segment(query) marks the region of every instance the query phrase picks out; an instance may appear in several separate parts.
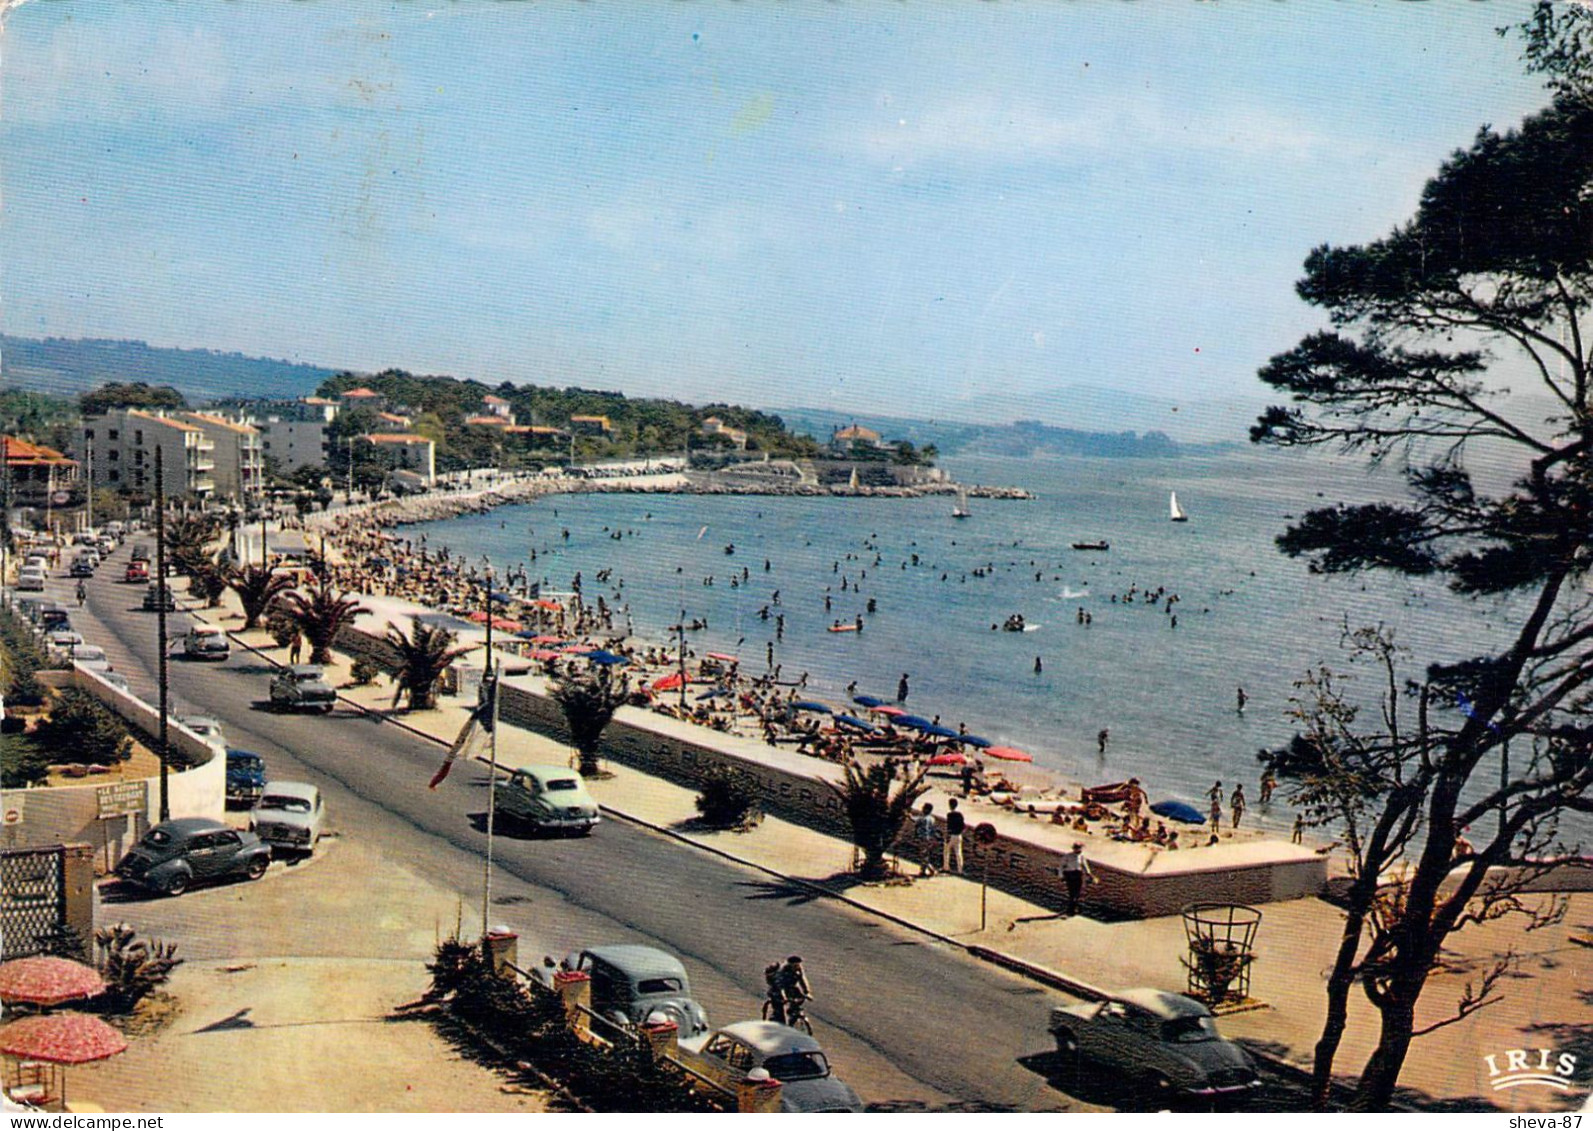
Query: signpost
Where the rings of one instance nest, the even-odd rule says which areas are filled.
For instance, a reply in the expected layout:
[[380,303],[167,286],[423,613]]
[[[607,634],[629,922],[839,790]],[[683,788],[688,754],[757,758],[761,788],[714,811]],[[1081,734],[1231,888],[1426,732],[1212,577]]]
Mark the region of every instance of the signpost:
[[97,818],[101,822],[106,870],[108,874],[112,867],[110,855],[109,822],[120,818],[135,817],[140,813],[148,813],[148,783],[145,779],[113,783],[96,788]]
[[985,931],[987,924],[987,905],[989,864],[990,856],[989,847],[995,843],[998,834],[994,825],[989,822],[983,822],[974,827],[973,836],[976,843],[981,846],[982,870],[981,899],[981,917],[980,932]]

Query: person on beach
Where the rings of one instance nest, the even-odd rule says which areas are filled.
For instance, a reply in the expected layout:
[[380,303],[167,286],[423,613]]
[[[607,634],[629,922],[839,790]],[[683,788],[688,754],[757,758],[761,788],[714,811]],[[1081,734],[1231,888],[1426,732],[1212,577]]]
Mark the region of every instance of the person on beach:
[[903,673],[898,683],[896,698],[899,703],[905,703],[908,697],[909,691],[909,673]]
[[1061,853],[1059,873],[1066,887],[1067,897],[1065,915],[1070,918],[1078,913],[1079,902],[1084,880],[1087,875],[1093,886],[1098,880],[1084,854],[1082,842],[1074,842],[1070,852]]
[[1109,738],[1109,728],[1102,727],[1097,734],[1098,754],[1105,755],[1107,745]]
[[1260,801],[1263,806],[1268,805],[1270,802],[1276,787],[1276,776],[1271,766],[1266,766],[1263,771],[1260,780]]
[[945,820],[942,865],[942,870],[947,873],[963,874],[964,869],[963,839],[966,825],[965,816],[959,811],[957,799],[950,799],[949,810]]
[[1296,844],[1301,844],[1303,840],[1304,819],[1302,814],[1297,813],[1293,825],[1291,835],[1291,843]]
[[1241,819],[1246,808],[1246,802],[1242,783],[1237,783],[1230,799],[1231,821],[1232,828],[1236,830],[1240,827]]
[[936,826],[932,803],[925,802],[914,824],[914,833],[919,852],[920,877],[932,877],[936,872],[931,860],[931,849],[936,833]]
[[1243,686],[1238,686],[1236,693],[1236,705],[1237,713],[1242,714],[1244,713],[1248,698]]

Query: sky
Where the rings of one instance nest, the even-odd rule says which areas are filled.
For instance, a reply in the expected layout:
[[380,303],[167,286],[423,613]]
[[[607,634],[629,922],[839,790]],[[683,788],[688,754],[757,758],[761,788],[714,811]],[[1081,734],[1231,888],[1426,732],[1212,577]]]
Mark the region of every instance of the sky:
[[1376,239],[1412,213],[1425,180],[1484,123],[1507,128],[1547,102],[1539,81],[1522,72],[1519,43],[1493,31],[1526,15],[1529,4],[1296,0],[1272,5],[1165,0],[680,2],[195,2],[32,0],[6,12],[0,46],[0,328],[11,335],[137,339],[372,371],[385,368],[716,401],[977,420],[1056,419],[1063,388],[1081,385],[1182,403],[1265,399],[1255,370],[1319,322],[1292,290],[1311,247]]

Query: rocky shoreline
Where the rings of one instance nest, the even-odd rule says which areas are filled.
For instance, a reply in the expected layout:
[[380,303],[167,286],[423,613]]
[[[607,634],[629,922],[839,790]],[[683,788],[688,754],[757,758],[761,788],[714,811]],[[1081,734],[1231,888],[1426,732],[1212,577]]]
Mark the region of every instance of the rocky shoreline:
[[902,499],[954,495],[962,488],[970,498],[1026,501],[1035,497],[1025,489],[1015,487],[983,486],[960,488],[957,484],[943,483],[911,487],[826,486],[807,483],[732,480],[712,474],[690,473],[619,479],[530,478],[513,480],[480,490],[432,493],[371,503],[306,516],[306,527],[330,526],[340,516],[365,513],[384,526],[408,525],[488,512],[496,508],[552,495],[595,493],[725,495]]

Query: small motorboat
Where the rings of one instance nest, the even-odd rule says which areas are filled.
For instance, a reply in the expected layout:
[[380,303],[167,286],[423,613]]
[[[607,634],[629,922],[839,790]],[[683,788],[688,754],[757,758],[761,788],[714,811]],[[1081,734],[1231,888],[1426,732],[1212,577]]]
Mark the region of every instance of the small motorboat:
[[1108,551],[1110,547],[1108,542],[1104,541],[1091,541],[1089,542],[1075,542],[1071,544],[1071,548],[1076,551]]

